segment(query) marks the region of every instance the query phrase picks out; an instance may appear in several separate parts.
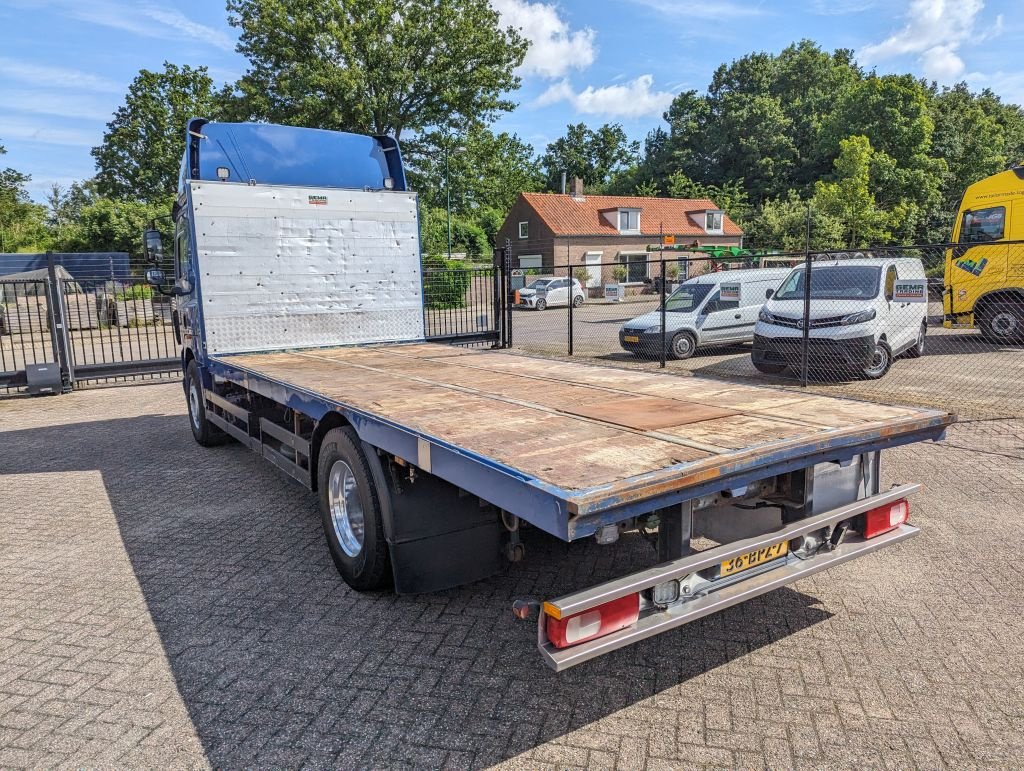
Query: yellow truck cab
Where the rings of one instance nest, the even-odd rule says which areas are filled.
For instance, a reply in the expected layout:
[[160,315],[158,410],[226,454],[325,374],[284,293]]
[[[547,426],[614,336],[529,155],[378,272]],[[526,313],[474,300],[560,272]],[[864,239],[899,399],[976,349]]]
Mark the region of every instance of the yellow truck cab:
[[1024,341],[1024,243],[1013,243],[1024,241],[1024,166],[1019,166],[979,181],[968,187],[962,199],[952,233],[953,247],[946,250],[944,285],[944,325],[948,328],[978,327],[986,339],[994,343],[1019,343]]

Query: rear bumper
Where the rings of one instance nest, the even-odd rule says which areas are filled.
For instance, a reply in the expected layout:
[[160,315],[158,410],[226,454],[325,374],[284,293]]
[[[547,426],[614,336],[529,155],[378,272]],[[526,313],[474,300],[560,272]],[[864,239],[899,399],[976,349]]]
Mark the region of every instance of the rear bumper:
[[715,573],[721,562],[782,541],[790,541],[853,518],[873,508],[900,500],[920,489],[920,485],[903,485],[880,494],[790,524],[771,532],[688,556],[546,603],[538,622],[538,648],[545,663],[557,672],[620,648],[680,626],[827,569],[911,538],[920,531],[907,523],[867,541],[859,536],[847,536],[838,547],[802,559],[791,554],[737,575],[705,582],[698,594],[678,601],[664,609],[649,603],[642,607],[638,621],[627,629],[567,648],[557,649],[547,640],[546,621],[548,613],[564,618],[633,593],[642,592],[670,580],[685,581],[704,572]]
[[[810,338],[808,342],[808,366],[812,369],[833,369],[842,368],[858,371],[869,365],[876,341],[872,336],[856,338],[844,339],[832,339]],[[752,352],[753,361],[799,368],[802,363],[802,337],[768,337],[755,334]]]

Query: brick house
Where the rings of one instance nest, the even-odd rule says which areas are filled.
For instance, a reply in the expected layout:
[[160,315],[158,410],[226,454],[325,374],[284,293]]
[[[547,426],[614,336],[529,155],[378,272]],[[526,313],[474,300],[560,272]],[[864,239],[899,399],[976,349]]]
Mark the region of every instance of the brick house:
[[[496,243],[499,248],[511,240],[512,268],[540,268],[542,273],[565,275],[567,259],[574,267],[587,264],[589,276],[587,284],[592,294],[598,293],[603,285],[612,282],[615,264],[624,264],[627,270],[626,284],[639,286],[656,277],[660,270],[658,252],[648,253],[647,246],[661,243],[662,234],[675,237],[675,242],[702,245],[742,245],[743,231],[709,199],[678,199],[628,196],[605,196],[583,195],[581,181],[574,180],[572,194],[520,193],[497,235]],[[705,272],[706,267],[690,264],[689,275]],[[685,257],[686,253],[668,252],[665,259]],[[686,275],[686,265],[681,265],[680,275]]]

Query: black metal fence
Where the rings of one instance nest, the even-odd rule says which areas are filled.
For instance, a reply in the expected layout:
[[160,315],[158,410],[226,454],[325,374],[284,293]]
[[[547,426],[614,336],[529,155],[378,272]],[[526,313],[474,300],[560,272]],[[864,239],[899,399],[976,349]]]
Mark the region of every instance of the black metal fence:
[[93,255],[45,254],[26,272],[24,255],[0,255],[0,393],[17,393],[28,389],[31,365],[50,364],[60,369],[63,390],[104,383],[168,376],[180,371],[179,345],[172,329],[170,302],[146,284],[142,277],[129,275],[124,261],[90,259]]
[[499,339],[499,308],[501,301],[499,292],[498,269],[489,266],[485,267],[476,266],[464,268],[425,268],[423,274],[425,335],[430,340],[464,343],[496,343]]
[[[719,257],[652,252],[642,259],[579,263],[568,262],[542,271],[535,284],[572,277],[573,290],[546,291],[545,309],[537,312],[528,283],[509,299],[514,310],[511,337],[515,348],[539,355],[584,357],[596,362],[747,381],[888,403],[941,408],[955,412],[962,426],[972,423],[987,449],[1024,456],[1024,283],[1024,241],[873,248],[868,250]],[[595,274],[601,277],[600,287],[593,287]]]

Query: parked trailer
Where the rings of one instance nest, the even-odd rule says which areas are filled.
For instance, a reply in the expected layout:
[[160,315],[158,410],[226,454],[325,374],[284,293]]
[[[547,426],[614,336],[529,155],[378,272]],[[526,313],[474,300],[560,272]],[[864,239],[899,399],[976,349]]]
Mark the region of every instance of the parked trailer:
[[[726,382],[534,359],[501,350],[469,349],[429,342],[425,336],[416,200],[406,189],[399,151],[393,140],[295,128],[191,121],[179,196],[175,208],[175,326],[182,338],[184,382],[192,431],[199,444],[214,445],[232,436],[318,495],[324,531],[333,560],[345,581],[357,590],[435,591],[486,577],[525,554],[518,530],[526,523],[566,542],[593,537],[610,548],[624,530],[639,530],[655,542],[649,569],[564,597],[516,603],[518,615],[538,610],[538,646],[545,662],[558,671],[913,536],[907,500],[917,484],[880,489],[880,452],[890,447],[940,437],[952,418],[944,412],[872,404]],[[282,147],[288,148],[288,164],[274,162]]]

